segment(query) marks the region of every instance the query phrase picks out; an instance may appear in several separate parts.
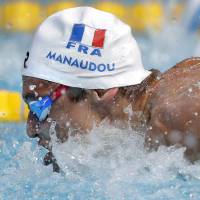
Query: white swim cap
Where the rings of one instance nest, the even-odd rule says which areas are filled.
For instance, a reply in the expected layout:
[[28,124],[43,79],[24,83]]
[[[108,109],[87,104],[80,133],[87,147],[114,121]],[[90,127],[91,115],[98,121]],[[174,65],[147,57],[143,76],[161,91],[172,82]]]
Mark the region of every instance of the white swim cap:
[[67,9],[56,13],[45,20],[38,29],[33,40],[32,46],[30,51],[30,55],[26,63],[26,67],[22,70],[22,74],[26,76],[35,77],[69,86],[90,89],[109,89],[109,88],[126,86],[138,84],[142,81],[151,73],[143,68],[140,51],[137,44],[132,35],[130,27],[111,14],[88,7],[76,7],[78,8]]

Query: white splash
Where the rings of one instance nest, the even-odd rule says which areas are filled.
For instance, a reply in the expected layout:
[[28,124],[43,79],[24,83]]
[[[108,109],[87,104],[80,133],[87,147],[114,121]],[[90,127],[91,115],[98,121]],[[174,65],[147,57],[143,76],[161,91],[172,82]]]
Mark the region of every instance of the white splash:
[[[70,137],[67,143],[61,144],[53,143],[53,151],[59,164],[66,175],[72,177],[80,179],[87,175],[86,174],[91,172],[97,174],[103,171],[106,173],[110,173],[110,181],[129,180],[129,181],[140,180],[169,180],[178,174],[179,170],[185,173],[189,172],[193,176],[200,179],[200,168],[190,164],[187,160],[184,159],[184,148],[166,147],[161,146],[158,151],[149,153],[144,150],[144,134],[129,130],[123,130],[104,124],[101,126],[92,130],[90,134],[82,136]],[[192,173],[191,167],[195,169],[195,173]],[[194,141],[189,140],[190,143]]]

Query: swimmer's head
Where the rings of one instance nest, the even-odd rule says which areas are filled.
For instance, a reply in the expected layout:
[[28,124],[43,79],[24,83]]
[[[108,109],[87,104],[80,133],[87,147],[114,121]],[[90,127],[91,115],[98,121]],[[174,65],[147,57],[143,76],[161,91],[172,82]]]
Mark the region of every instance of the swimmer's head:
[[[29,136],[34,137],[39,136],[41,144],[45,146],[49,140],[49,135],[53,127],[61,140],[65,140],[70,132],[74,133],[79,132],[86,132],[91,129],[94,125],[101,122],[105,117],[109,115],[111,108],[110,103],[116,95],[118,91],[117,87],[129,86],[139,84],[151,73],[143,68],[140,51],[136,42],[131,33],[131,28],[127,25],[111,14],[88,7],[79,7],[61,11],[51,16],[45,20],[37,30],[30,49],[25,60],[22,72],[23,76],[23,97],[27,103],[39,101],[44,97],[49,96],[62,84],[68,87],[67,92],[58,99],[54,103],[45,115],[39,121],[40,113],[37,116],[34,110],[29,115],[27,124],[27,128]],[[118,113],[116,109],[113,112]],[[42,103],[46,102],[46,98],[43,102]],[[93,91],[87,89],[94,89]]]
[[25,76],[33,77],[77,88],[96,89],[107,89],[115,87],[120,87],[139,84],[151,73],[143,68],[140,51],[136,42],[131,32],[131,28],[113,15],[90,7],[76,7],[78,8],[67,9],[56,13],[45,20],[37,30],[23,69],[21,73]]
[[[109,109],[112,109],[108,106],[113,103],[112,102],[118,91],[118,88],[115,88],[107,90],[89,90],[80,88],[68,87],[63,94],[59,96],[52,105],[49,111],[47,116],[42,120],[39,119],[36,113],[32,110],[29,114],[27,122],[27,132],[30,137],[40,137],[39,143],[44,146],[48,147],[52,130],[52,123],[54,126],[54,132],[60,141],[65,141],[68,137],[69,134],[86,133],[90,131],[94,126],[99,124],[105,117],[109,115]],[[40,102],[45,97],[49,97],[53,100],[52,95],[57,92],[61,85],[56,83],[36,78],[24,76],[23,79],[23,97],[26,103],[30,106],[29,102]],[[43,104],[41,108],[45,105]]]

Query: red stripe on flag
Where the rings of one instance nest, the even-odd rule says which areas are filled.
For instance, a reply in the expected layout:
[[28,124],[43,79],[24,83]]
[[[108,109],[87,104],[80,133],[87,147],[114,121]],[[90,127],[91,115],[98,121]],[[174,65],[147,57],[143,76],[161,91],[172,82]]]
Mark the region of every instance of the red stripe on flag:
[[93,47],[97,47],[102,48],[104,45],[105,34],[106,30],[96,30],[94,34],[94,36],[92,44]]

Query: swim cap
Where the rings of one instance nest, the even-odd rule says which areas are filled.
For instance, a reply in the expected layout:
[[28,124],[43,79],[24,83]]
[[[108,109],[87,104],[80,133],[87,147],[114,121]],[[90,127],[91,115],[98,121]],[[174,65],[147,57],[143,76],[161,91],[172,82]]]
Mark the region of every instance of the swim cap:
[[126,86],[138,84],[142,81],[151,73],[143,68],[140,51],[136,42],[131,33],[131,28],[113,15],[90,7],[78,7],[76,8],[67,9],[56,13],[45,20],[38,29],[35,35],[27,62],[22,72],[23,75],[47,80],[69,86],[90,89],[109,89],[109,88]]

